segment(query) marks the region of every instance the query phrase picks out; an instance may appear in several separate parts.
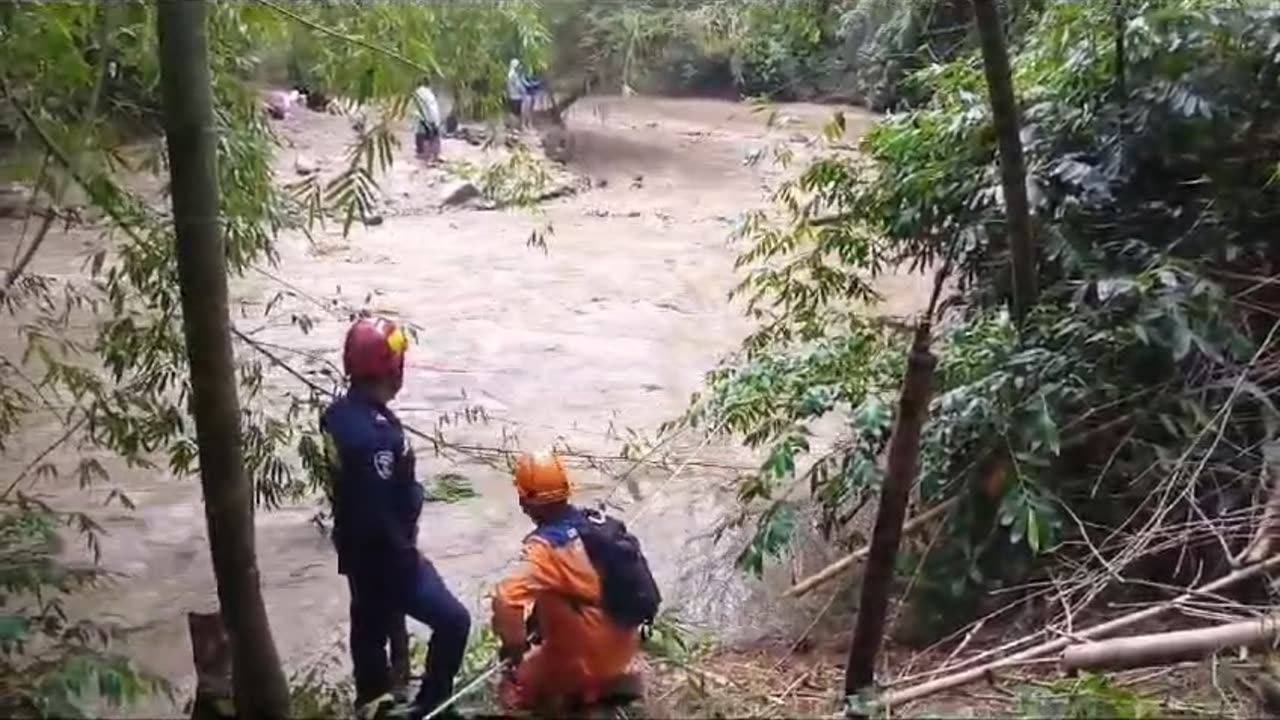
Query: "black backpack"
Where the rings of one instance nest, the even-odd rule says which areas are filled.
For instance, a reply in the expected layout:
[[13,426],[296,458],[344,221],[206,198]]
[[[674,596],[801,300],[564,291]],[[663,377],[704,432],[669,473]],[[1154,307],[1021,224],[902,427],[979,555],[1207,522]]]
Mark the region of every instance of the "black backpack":
[[624,523],[600,511],[582,510],[583,520],[575,525],[591,563],[600,576],[602,585],[602,607],[606,615],[621,627],[631,629],[650,625],[657,615],[661,602],[661,595],[637,539],[628,532]]

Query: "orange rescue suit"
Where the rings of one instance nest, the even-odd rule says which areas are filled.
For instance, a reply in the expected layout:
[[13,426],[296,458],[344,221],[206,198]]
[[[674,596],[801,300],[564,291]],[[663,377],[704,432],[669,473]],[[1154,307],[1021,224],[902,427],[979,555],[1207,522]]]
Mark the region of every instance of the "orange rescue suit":
[[527,654],[513,676],[505,679],[501,693],[505,704],[528,709],[561,708],[573,703],[588,705],[597,702],[610,683],[625,674],[639,647],[639,631],[620,628],[604,614],[599,605],[602,594],[601,582],[571,521],[578,512],[575,508],[564,522],[542,525],[525,539],[520,570],[498,585],[493,598],[493,628],[505,646],[523,647],[526,642],[526,620],[533,611],[542,643]]

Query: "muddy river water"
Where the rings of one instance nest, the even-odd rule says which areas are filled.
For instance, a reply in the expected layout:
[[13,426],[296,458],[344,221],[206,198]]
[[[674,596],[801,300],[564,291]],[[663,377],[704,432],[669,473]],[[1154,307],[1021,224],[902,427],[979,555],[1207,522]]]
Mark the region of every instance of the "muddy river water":
[[[765,163],[749,166],[744,158],[770,141],[797,142],[825,122],[832,109],[804,105],[781,108],[791,123],[771,129],[747,106],[712,101],[599,98],[582,101],[570,115],[576,146],[570,169],[590,180],[591,189],[529,210],[439,209],[440,174],[410,161],[411,139],[405,126],[401,159],[383,181],[389,200],[384,223],[343,236],[337,227],[317,232],[313,242],[296,233],[280,238],[277,277],[309,295],[392,312],[424,328],[409,357],[406,387],[396,404],[407,423],[430,429],[441,414],[479,404],[492,416],[488,424],[446,429],[450,439],[496,447],[516,434],[522,447],[542,447],[559,438],[582,449],[614,453],[620,444],[608,429],[649,432],[682,410],[706,371],[750,329],[738,310],[726,302],[736,250],[728,236],[742,212],[759,206],[782,172]],[[73,605],[107,615],[128,629],[127,651],[142,664],[188,687],[193,680],[185,612],[216,607],[198,482],[108,465],[137,505],[134,511],[100,508],[101,497],[56,485],[40,488],[66,507],[91,508],[106,529],[102,562],[121,579]],[[636,473],[647,506],[636,528],[669,599],[693,618],[727,629],[759,627],[762,617],[742,612],[741,600],[750,589],[732,574],[704,536],[732,499],[717,471],[693,466],[668,485],[670,469],[650,468]],[[328,542],[310,522],[316,505],[305,503],[257,515],[257,543],[263,588],[279,651],[294,668],[338,647],[347,632],[347,593]],[[467,476],[481,496],[458,503],[430,503],[424,511],[418,545],[473,611],[477,624],[488,621],[483,592],[507,569],[527,528],[504,473],[479,463],[456,466],[419,446],[419,470],[426,476],[450,470]],[[281,123],[280,176],[291,180],[299,161],[328,172],[338,167],[351,133],[343,119],[302,110]],[[310,313],[318,323],[307,336],[286,325],[260,330],[257,337],[337,362],[345,320],[293,295],[278,311]],[[256,328],[263,305],[285,286],[253,272],[232,287],[247,314],[236,325]],[[69,238],[40,258],[37,272],[75,273],[88,238]],[[682,440],[675,454],[746,466],[752,459],[729,445]],[[3,459],[7,468],[20,467],[48,441],[47,428],[34,427]],[[589,497],[612,489],[606,473],[580,466],[575,477]],[[919,295],[920,279],[896,277],[887,291],[908,305]],[[456,139],[444,141],[444,157],[478,161],[481,150]],[[546,252],[525,246],[531,228],[550,223]],[[637,501],[626,492],[613,494],[625,513],[634,513]],[[12,224],[0,228],[0,252],[11,252]],[[274,372],[268,382],[287,387],[294,379]]]

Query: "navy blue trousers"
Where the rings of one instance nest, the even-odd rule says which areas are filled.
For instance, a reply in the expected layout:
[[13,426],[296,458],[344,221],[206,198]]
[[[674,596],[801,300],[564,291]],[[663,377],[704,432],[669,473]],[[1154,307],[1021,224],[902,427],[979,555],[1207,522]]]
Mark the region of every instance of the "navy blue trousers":
[[406,615],[428,626],[432,630],[424,674],[416,702],[423,707],[432,708],[452,695],[454,678],[461,666],[470,629],[470,616],[466,609],[448,589],[432,564],[422,559],[413,578],[397,578],[393,581],[384,575],[369,575],[353,572],[347,576],[351,597],[350,613],[351,617],[350,645],[356,689],[356,705],[360,706],[391,690],[392,682],[386,649],[389,637]]

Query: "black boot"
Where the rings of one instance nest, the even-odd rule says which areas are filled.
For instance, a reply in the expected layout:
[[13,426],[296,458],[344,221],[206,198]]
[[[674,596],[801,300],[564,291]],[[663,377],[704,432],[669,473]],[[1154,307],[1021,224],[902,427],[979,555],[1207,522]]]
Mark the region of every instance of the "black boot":
[[[407,720],[423,720],[429,715],[440,705],[440,701],[427,702],[420,698],[410,705]],[[433,716],[432,720],[464,720],[465,716],[453,704]]]

